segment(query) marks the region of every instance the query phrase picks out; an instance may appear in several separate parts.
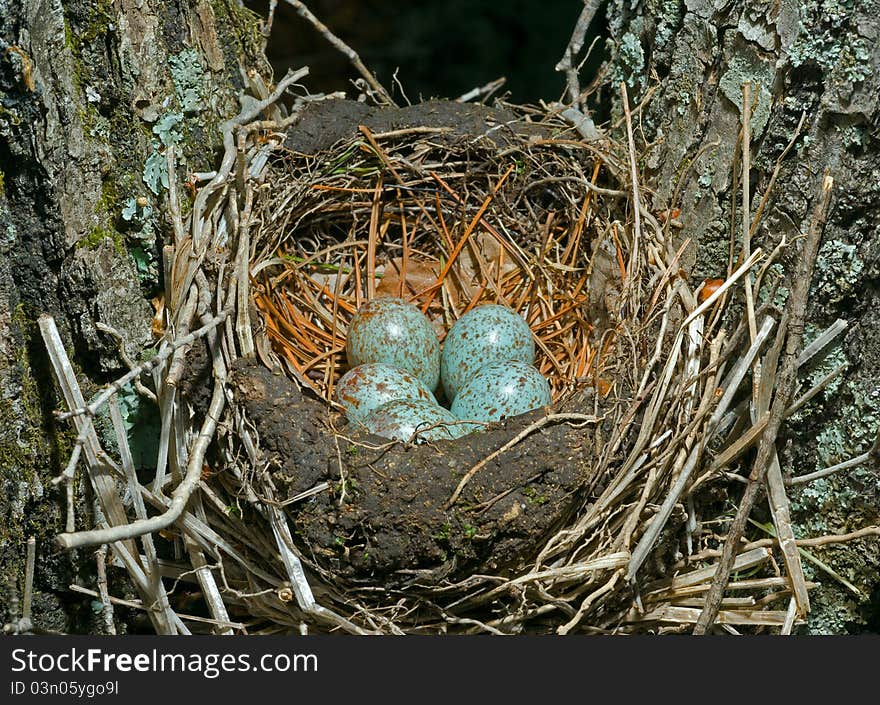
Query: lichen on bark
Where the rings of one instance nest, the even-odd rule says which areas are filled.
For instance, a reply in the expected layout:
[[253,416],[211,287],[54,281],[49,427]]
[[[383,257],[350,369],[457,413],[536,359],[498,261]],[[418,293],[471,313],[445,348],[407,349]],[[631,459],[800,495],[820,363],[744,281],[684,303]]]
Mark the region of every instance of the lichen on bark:
[[[741,83],[748,78],[753,84],[752,214],[765,190],[777,160],[794,134],[801,115],[806,114],[804,129],[783,167],[754,244],[771,249],[784,237],[792,243],[804,232],[818,177],[827,165],[836,179],[835,198],[813,280],[808,325],[816,333],[840,317],[849,321],[849,329],[833,356],[849,363],[841,381],[818,397],[789,424],[779,450],[785,474],[804,474],[864,451],[875,435],[880,417],[880,327],[876,282],[880,269],[880,239],[875,225],[880,221],[880,140],[876,131],[880,114],[880,4],[875,0],[742,1],[686,0],[674,2],[612,0],[608,7],[609,26],[618,46],[627,34],[639,36],[647,77],[655,70],[658,89],[640,117],[649,151],[646,160],[652,172],[656,208],[680,207],[685,236],[696,242],[685,262],[694,281],[726,274],[730,234],[740,237],[739,200],[731,204],[731,168],[740,125]],[[861,596],[815,566],[809,570],[820,581],[807,630],[814,633],[841,633],[876,628],[880,573],[880,547],[870,539],[814,552],[861,592]],[[880,519],[880,478],[876,467],[869,465],[790,491],[798,537],[851,531]],[[611,56],[612,66],[631,67],[630,54],[622,49]],[[668,203],[678,178],[683,176],[681,203]],[[716,140],[719,144],[691,162],[700,149]],[[805,371],[805,383],[816,374]]]
[[[177,3],[137,0],[28,0],[22,3],[0,0],[0,248],[0,344],[7,353],[0,368],[1,479],[10,519],[0,537],[0,574],[21,577],[26,536],[35,535],[38,541],[39,626],[84,632],[95,627],[87,601],[69,594],[66,587],[75,579],[93,584],[90,555],[63,555],[54,548],[53,536],[63,528],[64,491],[48,483],[64,466],[70,446],[69,429],[52,424],[51,412],[59,402],[34,321],[42,312],[54,315],[88,396],[122,367],[115,340],[98,329],[97,322],[114,326],[123,336],[132,358],[149,342],[152,311],[148,298],[161,289],[159,256],[168,236],[163,188],[151,190],[142,177],[156,141],[160,157],[166,145],[154,128],[163,115],[177,112],[178,177],[183,180],[189,171],[214,169],[214,148],[220,143],[219,123],[236,112],[247,71],[256,71],[269,83],[272,74],[263,56],[259,19],[234,0],[187,0]],[[78,496],[78,527],[89,522],[90,507]],[[0,620],[7,617],[9,591],[0,585]]]

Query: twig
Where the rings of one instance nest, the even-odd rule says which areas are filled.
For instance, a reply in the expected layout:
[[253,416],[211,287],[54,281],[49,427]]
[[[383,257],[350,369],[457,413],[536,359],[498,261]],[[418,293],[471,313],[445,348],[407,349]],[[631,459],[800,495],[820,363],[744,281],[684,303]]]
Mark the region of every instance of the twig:
[[[742,257],[745,261],[750,257],[751,244],[750,221],[751,217],[750,206],[750,178],[751,136],[750,132],[751,104],[751,83],[747,81],[742,84],[743,100],[742,178]],[[753,341],[757,333],[751,275],[745,277],[744,281],[747,315],[751,340]],[[757,369],[754,383],[757,388]]]
[[352,64],[375,92],[379,94],[389,105],[397,107],[397,105],[385,89],[378,81],[371,71],[367,69],[356,52],[343,41],[329,30],[300,0],[284,0],[291,5],[300,16],[309,23],[333,46],[347,57]]
[[108,583],[106,569],[106,561],[107,549],[106,545],[101,545],[95,553],[96,561],[98,591],[102,605],[102,612],[104,619],[107,634],[116,635],[116,630],[114,622],[113,609],[109,596]]
[[467,102],[481,96],[486,96],[486,98],[503,86],[506,82],[506,77],[502,76],[480,87],[477,87],[463,94],[454,100],[457,102]]
[[858,466],[869,461],[872,457],[874,450],[870,450],[860,455],[815,472],[789,478],[785,479],[785,484],[790,485],[804,484],[830,475],[836,472]]
[[[216,379],[217,369],[215,364],[215,383],[211,401],[199,434],[191,448],[185,477],[173,492],[168,509],[162,515],[126,524],[124,523],[106,528],[74,533],[63,533],[58,535],[57,540],[63,548],[72,548],[103,543],[109,543],[160,531],[178,520],[200,479],[204,456],[211,441],[226,400],[223,388],[225,380]],[[202,327],[212,330],[216,324]]]
[[456,501],[465,487],[473,476],[487,464],[519,443],[534,432],[548,425],[559,422],[578,422],[582,425],[599,422],[600,418],[595,416],[576,413],[563,413],[559,414],[551,414],[542,418],[524,429],[512,439],[474,465],[463,477],[449,499],[442,508],[447,511]]
[[[634,281],[638,271],[639,256],[641,245],[641,205],[638,180],[638,170],[628,95],[625,82],[621,82],[620,86],[624,111],[626,122],[630,168],[630,175],[632,184],[634,225],[633,240],[630,247],[630,258],[628,268],[630,275],[630,280]],[[745,278],[748,282],[748,273]],[[748,260],[748,255],[743,259]]]
[[576,58],[582,49],[588,29],[595,15],[601,4],[601,0],[585,0],[583,9],[576,23],[570,40],[562,57],[555,67],[556,71],[565,73],[569,100],[573,105],[580,105],[581,101],[579,80],[576,64]]
[[28,537],[25,572],[25,578],[22,601],[22,620],[28,620],[31,618],[35,565],[36,549],[36,540],[34,536]]
[[[797,270],[794,275],[789,302],[791,314],[784,356],[777,380],[777,392],[770,409],[770,418],[760,443],[749,481],[724,545],[722,556],[704,607],[694,629],[694,634],[705,634],[714,622],[732,569],[734,553],[745,530],[749,515],[768,470],[770,458],[775,451],[775,441],[796,382],[798,350],[802,338],[809,287],[821,237],[827,217],[834,182],[827,169],[823,179],[820,197],[814,212]],[[781,325],[776,335],[782,336],[786,333]]]
[[157,365],[173,354],[175,350],[191,343],[223,323],[228,317],[231,311],[225,310],[209,319],[202,327],[182,338],[176,340],[152,358],[139,365],[112,383],[99,394],[92,403],[57,414],[58,420],[65,420],[72,417],[86,415],[90,417],[94,416],[103,404],[135,378],[142,374],[151,372]]

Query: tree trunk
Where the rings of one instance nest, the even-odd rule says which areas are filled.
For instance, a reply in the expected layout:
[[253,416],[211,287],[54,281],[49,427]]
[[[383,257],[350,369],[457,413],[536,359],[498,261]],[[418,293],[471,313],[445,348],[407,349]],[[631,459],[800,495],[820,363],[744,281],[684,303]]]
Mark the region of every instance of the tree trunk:
[[[49,481],[63,469],[75,438],[64,424],[55,425],[51,411],[59,406],[35,320],[42,312],[54,315],[82,380],[101,386],[125,367],[116,338],[98,325],[115,328],[132,358],[150,341],[151,299],[162,291],[160,250],[167,228],[163,180],[166,146],[175,145],[181,177],[215,168],[219,122],[238,110],[237,95],[256,73],[268,80],[258,19],[233,0],[24,0],[0,0],[0,348],[0,515],[7,518],[0,532],[0,575],[12,577],[17,591],[0,586],[0,620],[10,621],[12,597],[21,587],[27,536],[37,538],[37,573],[34,620],[41,629],[96,632],[103,626],[86,601],[68,592],[70,582],[94,583],[92,555],[60,552],[52,539],[65,525],[65,488]],[[692,238],[685,264],[695,281],[728,273],[730,233],[740,237],[738,175],[732,168],[741,118],[741,82],[752,81],[752,216],[803,114],[803,128],[786,157],[754,242],[769,251],[784,237],[789,243],[804,232],[822,171],[829,166],[836,180],[835,198],[813,284],[808,340],[840,316],[850,322],[846,335],[804,379],[808,386],[845,361],[847,371],[789,422],[779,455],[785,474],[803,474],[857,455],[870,447],[880,419],[880,331],[877,278],[880,273],[880,134],[880,2],[701,0],[612,0],[608,5],[612,80],[627,80],[633,106],[654,91],[637,116],[637,139],[651,146],[646,157],[656,209],[681,208],[679,240]],[[877,542],[869,539],[813,552],[837,574],[836,578],[806,562],[808,577],[823,583],[814,596],[809,629],[820,634],[879,629],[880,559]],[[799,536],[840,533],[878,522],[880,483],[875,463],[832,475],[790,491]],[[149,419],[134,393],[124,400],[127,421],[149,441]],[[76,482],[76,528],[92,526],[94,518],[84,480]],[[758,509],[754,518],[767,522],[766,509]]]
[[[835,178],[835,194],[812,284],[806,343],[839,317],[848,321],[848,331],[803,378],[805,390],[843,362],[848,365],[843,375],[791,420],[779,447],[783,473],[800,475],[832,465],[870,450],[880,422],[880,332],[877,279],[880,270],[880,40],[880,2],[698,0],[633,2],[613,0],[608,8],[613,86],[625,79],[634,106],[653,93],[638,117],[638,136],[649,146],[645,164],[652,176],[656,209],[681,208],[679,242],[692,238],[685,262],[694,281],[727,276],[731,233],[737,239],[736,256],[742,242],[740,168],[734,165],[743,102],[742,82],[752,85],[751,213],[753,219],[782,152],[794,138],[802,115],[806,117],[792,149],[781,161],[781,170],[753,243],[769,252],[784,238],[789,244],[806,231],[824,168]],[[880,547],[872,538],[813,552],[838,575],[821,570],[810,558],[804,563],[808,578],[822,583],[814,595],[809,630],[815,634],[878,630],[880,585]],[[880,475],[875,461],[805,484],[789,491],[797,537],[843,533],[877,523],[880,504]],[[763,507],[752,518],[770,521]],[[791,260],[790,246],[781,259],[783,264]]]
[[[74,439],[65,424],[55,425],[51,411],[59,406],[35,320],[42,312],[54,315],[82,380],[102,385],[125,367],[116,338],[100,328],[109,325],[121,335],[126,353],[134,359],[151,337],[151,298],[161,292],[161,239],[168,226],[165,218],[166,146],[175,144],[179,178],[214,168],[219,122],[238,111],[238,96],[247,81],[270,80],[259,19],[234,0],[99,0],[1,0],[0,5],[0,334],[0,476],[0,516],[6,517],[0,532],[0,575],[8,576],[14,585],[0,587],[0,620],[10,621],[10,601],[22,583],[26,538],[37,539],[37,572],[33,619],[38,628],[65,631],[95,631],[101,627],[86,599],[67,591],[74,579],[93,585],[94,559],[88,554],[67,554],[55,547],[54,536],[65,527],[65,489],[49,482],[65,465]],[[92,526],[90,500],[81,477],[76,484],[76,528]],[[134,394],[122,408],[131,426],[147,421]]]

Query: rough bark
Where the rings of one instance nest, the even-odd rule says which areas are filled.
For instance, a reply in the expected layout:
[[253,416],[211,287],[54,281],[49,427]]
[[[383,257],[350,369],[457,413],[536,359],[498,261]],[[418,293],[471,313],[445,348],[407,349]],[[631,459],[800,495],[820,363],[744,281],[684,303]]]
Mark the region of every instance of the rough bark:
[[[164,148],[175,143],[181,181],[191,172],[213,169],[219,122],[235,112],[248,70],[268,76],[258,19],[234,0],[137,0],[0,0],[0,349],[0,515],[6,518],[0,533],[0,574],[21,582],[26,536],[37,536],[38,550],[34,618],[38,628],[70,631],[101,629],[85,599],[71,599],[66,587],[75,580],[91,584],[92,556],[61,553],[52,539],[64,526],[64,489],[48,483],[63,468],[71,446],[72,434],[51,419],[58,402],[34,321],[41,312],[54,315],[87,385],[104,383],[123,366],[115,338],[99,330],[98,323],[111,326],[123,336],[127,353],[134,358],[150,339],[151,297],[160,291],[160,252],[167,225],[164,215]],[[77,479],[77,528],[90,523],[90,504],[81,479]],[[124,407],[131,425],[145,421],[134,395]],[[7,622],[10,592],[0,587],[0,620]]]
[[[839,364],[848,363],[847,372],[789,423],[779,450],[784,474],[804,474],[859,454],[870,448],[880,420],[880,331],[877,278],[880,273],[880,40],[880,2],[832,0],[746,2],[738,0],[648,0],[637,3],[614,0],[608,7],[613,79],[627,81],[634,104],[656,88],[639,121],[644,142],[651,145],[646,156],[656,208],[679,207],[684,228],[678,235],[694,240],[687,263],[694,281],[726,274],[731,231],[739,238],[739,194],[731,224],[731,170],[739,128],[743,80],[753,84],[752,212],[753,216],[781,153],[791,139],[803,112],[807,115],[803,131],[786,159],[754,243],[770,250],[784,237],[791,243],[805,228],[823,169],[830,166],[836,182],[835,196],[811,288],[806,341],[840,316],[850,323],[846,336],[805,379],[815,382]],[[807,562],[808,577],[823,583],[815,595],[808,629],[817,634],[877,629],[880,588],[880,547],[871,539],[814,552],[863,594],[860,598],[841,582]],[[797,536],[841,533],[876,522],[880,513],[880,476],[876,465],[868,465],[813,482],[790,494]],[[679,179],[681,198],[670,204]],[[757,520],[768,521],[766,513],[755,512]],[[717,140],[718,147],[699,151]]]

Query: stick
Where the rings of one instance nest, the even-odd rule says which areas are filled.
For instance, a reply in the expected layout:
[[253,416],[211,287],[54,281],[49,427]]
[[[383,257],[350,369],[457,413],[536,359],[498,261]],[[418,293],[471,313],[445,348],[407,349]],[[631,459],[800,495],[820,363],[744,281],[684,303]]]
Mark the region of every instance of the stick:
[[[744,533],[750,512],[766,476],[771,457],[775,451],[775,441],[796,382],[798,350],[802,337],[810,282],[822,233],[828,214],[834,180],[826,169],[820,197],[816,206],[792,286],[791,296],[789,300],[791,315],[781,372],[777,378],[777,393],[770,408],[770,419],[763,435],[747,486],[724,545],[721,558],[703,609],[694,629],[694,634],[705,634],[714,622],[732,569],[734,554]],[[781,325],[776,335],[782,336],[786,333]]]
[[372,73],[365,66],[356,52],[343,41],[329,30],[300,0],[284,0],[291,5],[300,16],[309,23],[333,46],[347,57],[352,64],[375,92],[379,94],[390,106],[398,106]]
[[509,441],[480,461],[469,470],[462,479],[442,509],[447,510],[454,504],[467,484],[474,475],[487,464],[520,442],[532,433],[552,423],[561,421],[574,422],[581,422],[581,424],[595,423],[601,419],[595,416],[576,413],[563,413],[561,414],[552,414],[544,417],[526,428]]
[[36,538],[32,536],[28,538],[27,545],[25,576],[22,605],[22,620],[30,620],[32,604],[36,549]]
[[95,553],[97,570],[97,582],[100,599],[103,606],[102,611],[105,623],[107,634],[116,635],[116,631],[113,614],[113,607],[109,596],[108,583],[106,569],[106,559],[107,549],[106,545],[102,545]]
[[[624,81],[620,85],[626,122],[633,197],[634,229],[633,241],[631,246],[629,266],[630,277],[634,280],[638,276],[637,269],[641,237],[641,229],[640,200],[636,156],[627,89]],[[748,274],[745,281],[749,281]],[[743,259],[748,260],[748,255]]]
[[174,491],[168,508],[162,515],[126,524],[121,524],[107,528],[75,533],[63,533],[58,535],[57,540],[62,547],[71,548],[118,541],[156,532],[167,527],[179,519],[192,493],[199,483],[204,456],[216,430],[217,422],[224,407],[226,399],[223,388],[225,380],[216,379],[217,373],[215,364],[215,382],[211,402],[199,434],[191,449],[185,477]]
[[601,0],[585,0],[583,9],[576,23],[570,40],[562,57],[555,67],[556,71],[565,73],[569,101],[574,105],[580,104],[580,88],[577,67],[575,63],[575,59],[583,47],[587,31],[601,3]]

